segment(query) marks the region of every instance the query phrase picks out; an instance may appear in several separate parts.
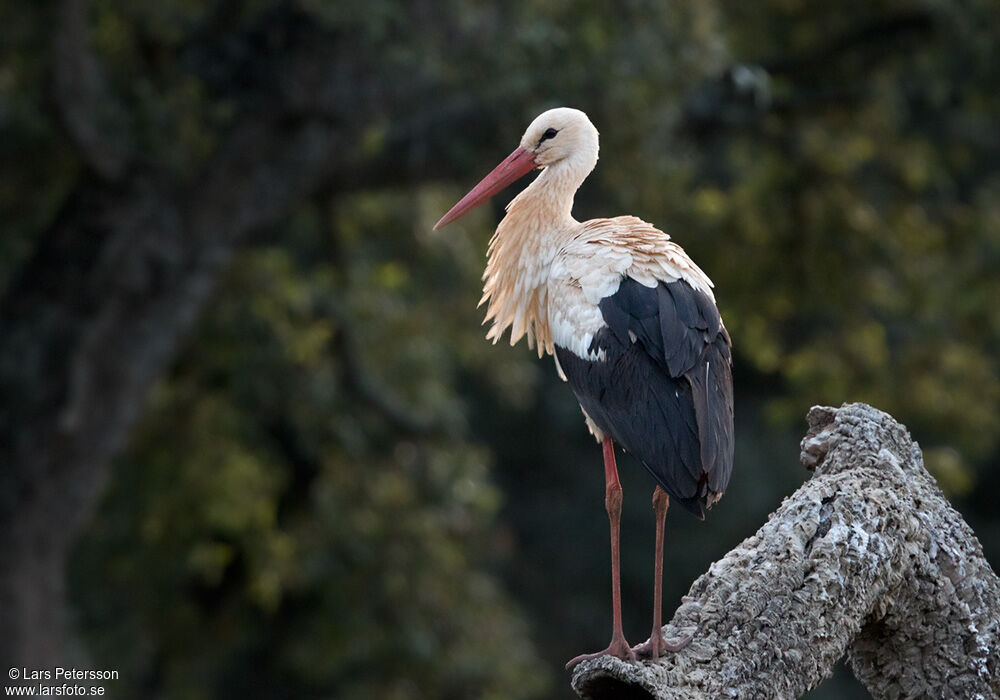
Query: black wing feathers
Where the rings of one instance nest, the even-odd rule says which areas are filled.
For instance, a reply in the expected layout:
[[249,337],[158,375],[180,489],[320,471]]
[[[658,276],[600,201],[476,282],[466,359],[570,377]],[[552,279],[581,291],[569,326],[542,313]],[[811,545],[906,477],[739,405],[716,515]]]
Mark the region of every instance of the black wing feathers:
[[593,421],[643,463],[669,495],[699,516],[726,488],[733,465],[733,403],[730,340],[712,299],[683,281],[663,283],[651,289],[630,278],[624,278],[617,292],[601,300],[599,307],[607,327],[596,335],[590,349],[606,353],[604,361],[589,361],[557,346],[559,362],[581,404]]
[[705,469],[709,491],[721,494],[725,489],[732,471],[733,447],[733,391],[731,369],[730,338],[724,328],[706,348],[699,363],[685,374],[692,387],[695,411],[698,418],[702,463]]
[[556,346],[559,362],[581,405],[594,422],[623,447],[638,458],[671,496],[699,516],[698,491],[701,463],[697,435],[697,422],[690,387],[685,381],[672,379],[656,366],[638,343],[621,344],[612,332],[605,330],[601,341],[609,361],[601,362],[581,358],[569,350]]

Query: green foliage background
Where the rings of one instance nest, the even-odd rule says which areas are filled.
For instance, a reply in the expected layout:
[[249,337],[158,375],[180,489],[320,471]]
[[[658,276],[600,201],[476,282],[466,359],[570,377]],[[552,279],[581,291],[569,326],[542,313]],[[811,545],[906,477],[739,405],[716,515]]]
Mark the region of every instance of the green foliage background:
[[[671,515],[667,541],[668,608],[706,565],[751,532],[805,475],[795,464],[803,414],[811,404],[865,400],[897,416],[921,442],[929,466],[975,527],[994,565],[1000,560],[1000,522],[993,504],[1000,491],[1000,28],[989,0],[812,3],[796,0],[691,3],[298,1],[93,0],[89,15],[91,38],[125,111],[106,115],[129,142],[178,183],[192,183],[226,134],[256,109],[233,97],[224,46],[228,35],[267,26],[273,13],[288,13],[325,31],[351,75],[366,75],[381,89],[358,97],[363,138],[344,147],[359,170],[390,153],[395,126],[379,101],[399,90],[427,107],[424,120],[462,104],[475,106],[469,125],[408,155],[427,165],[427,179],[401,182],[388,164],[367,180],[334,184],[253,240],[233,263],[120,458],[99,515],[76,550],[72,576],[74,600],[97,666],[122,668],[121,697],[566,698],[561,661],[606,641],[608,576],[599,451],[588,441],[572,394],[532,352],[484,342],[477,305],[485,246],[506,197],[442,232],[430,231],[435,219],[514,145],[530,118],[546,107],[566,103],[586,110],[602,132],[602,161],[577,198],[577,218],[632,212],[671,233],[712,277],[736,353],[738,449],[731,492],[702,524]],[[9,3],[0,8],[0,149],[18,170],[0,179],[0,290],[16,272],[76,181],[88,176],[46,105],[48,4]],[[624,459],[626,629],[636,640],[647,633],[652,540],[646,477]],[[185,58],[199,41],[206,46],[198,71]],[[444,180],[434,173],[443,160],[464,174]],[[833,697],[860,692],[845,682]]]

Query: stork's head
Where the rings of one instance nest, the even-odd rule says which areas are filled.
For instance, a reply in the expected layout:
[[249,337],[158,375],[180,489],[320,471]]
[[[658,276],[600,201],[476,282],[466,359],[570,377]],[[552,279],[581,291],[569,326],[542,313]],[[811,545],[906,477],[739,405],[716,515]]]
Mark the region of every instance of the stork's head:
[[559,168],[578,176],[581,182],[596,164],[598,157],[598,132],[585,113],[576,109],[563,107],[549,110],[535,118],[522,136],[520,146],[516,149],[433,226],[436,230],[459,218],[534,169],[547,168]]
[[532,152],[536,167],[543,168],[569,161],[578,168],[587,168],[586,172],[590,171],[597,162],[598,152],[598,132],[585,113],[577,109],[562,107],[549,110],[536,117],[526,130],[521,140],[520,149]]

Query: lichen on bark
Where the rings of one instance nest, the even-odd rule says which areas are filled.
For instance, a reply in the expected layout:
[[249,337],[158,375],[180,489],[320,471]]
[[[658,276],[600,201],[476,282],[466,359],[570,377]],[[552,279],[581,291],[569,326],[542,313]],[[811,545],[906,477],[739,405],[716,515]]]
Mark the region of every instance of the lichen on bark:
[[921,452],[904,427],[888,415],[865,404],[846,404],[840,408],[814,407],[807,416],[809,429],[802,442],[801,462],[815,474],[786,500],[759,530],[710,567],[693,585],[664,631],[667,639],[694,635],[687,648],[652,663],[628,663],[607,656],[579,665],[572,676],[573,689],[583,698],[793,698],[817,686],[845,654],[853,672],[875,698],[988,698],[1000,696],[1000,582],[984,557],[979,541],[924,468]]

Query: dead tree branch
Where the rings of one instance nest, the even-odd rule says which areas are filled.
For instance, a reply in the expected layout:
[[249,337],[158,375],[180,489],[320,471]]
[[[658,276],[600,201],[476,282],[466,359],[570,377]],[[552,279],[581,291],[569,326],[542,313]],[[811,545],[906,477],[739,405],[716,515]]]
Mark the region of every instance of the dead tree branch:
[[669,640],[693,634],[690,646],[655,663],[631,664],[607,656],[578,666],[572,686],[582,698],[636,697],[665,698],[792,698],[818,685],[845,653],[854,672],[876,698],[952,697],[987,698],[1000,696],[1000,581],[990,567],[972,530],[949,504],[923,466],[921,451],[902,426],[886,414],[864,404],[849,404],[840,408],[814,407],[808,415],[809,430],[802,442],[802,462],[816,474],[783,503],[762,528],[715,564],[695,582],[664,633]]

